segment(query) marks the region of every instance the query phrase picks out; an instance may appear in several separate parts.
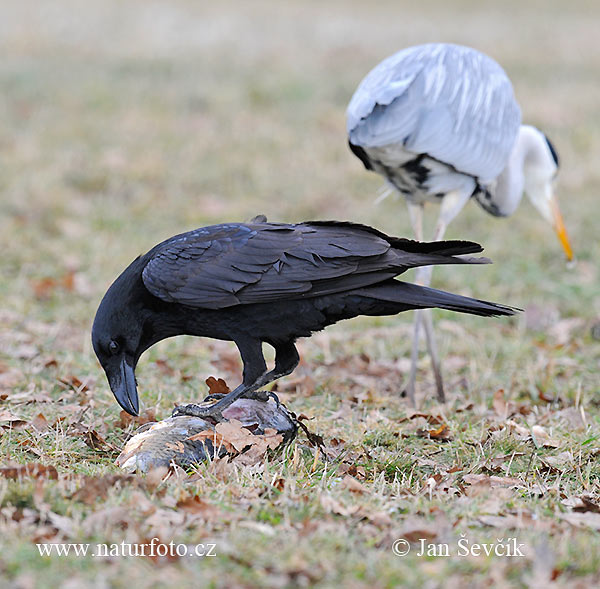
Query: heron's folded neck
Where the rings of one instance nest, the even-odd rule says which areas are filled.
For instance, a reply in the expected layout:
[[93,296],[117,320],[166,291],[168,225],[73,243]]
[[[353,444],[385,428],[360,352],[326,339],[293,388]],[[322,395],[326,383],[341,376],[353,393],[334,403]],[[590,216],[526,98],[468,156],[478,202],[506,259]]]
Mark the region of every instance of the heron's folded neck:
[[535,161],[539,155],[545,148],[543,136],[535,127],[521,124],[516,141],[506,166],[496,180],[495,186],[491,186],[492,200],[497,216],[508,216],[514,214],[522,199],[525,186],[525,172],[529,161]]

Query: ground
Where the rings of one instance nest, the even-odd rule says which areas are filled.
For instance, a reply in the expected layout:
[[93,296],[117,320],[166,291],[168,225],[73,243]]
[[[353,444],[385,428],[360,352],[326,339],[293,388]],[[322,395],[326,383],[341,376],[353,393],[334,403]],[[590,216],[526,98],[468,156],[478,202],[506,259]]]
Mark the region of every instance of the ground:
[[[32,0],[2,4],[0,27],[0,246],[1,250],[0,419],[0,577],[3,585],[20,587],[285,586],[358,587],[594,586],[600,584],[599,389],[600,344],[591,331],[600,314],[598,215],[600,140],[600,54],[597,50],[599,4],[583,1],[553,2],[312,2],[77,2],[61,0],[42,6]],[[338,217],[368,223],[393,234],[411,235],[405,204],[398,198],[373,205],[381,180],[365,170],[346,147],[344,109],[358,81],[379,60],[403,46],[436,39],[473,45],[499,60],[512,78],[525,120],[544,129],[560,152],[561,166],[557,189],[578,261],[568,268],[552,231],[527,201],[511,219],[493,219],[471,202],[447,235],[482,242],[495,265],[437,269],[434,286],[518,306],[527,312],[511,319],[487,319],[435,313],[450,401],[437,406],[426,358],[420,364],[418,411],[401,398],[410,346],[411,315],[345,322],[301,343],[302,365],[276,387],[283,401],[324,439],[324,450],[311,446],[303,433],[285,450],[271,453],[264,464],[244,468],[217,462],[199,467],[192,477],[123,476],[113,462],[134,424],[122,418],[91,348],[89,326],[107,285],[133,258],[172,234],[210,223],[244,220],[263,212],[276,222]],[[144,356],[137,371],[144,414],[165,418],[175,403],[203,398],[210,374],[236,385],[240,363],[231,344],[179,337],[156,346]],[[216,557],[180,558],[41,556],[35,543],[143,543],[155,538],[191,546],[215,544]],[[420,538],[439,546],[420,556]],[[399,538],[412,543],[409,555],[395,555],[403,546]],[[428,232],[432,229],[435,209],[428,210]]]

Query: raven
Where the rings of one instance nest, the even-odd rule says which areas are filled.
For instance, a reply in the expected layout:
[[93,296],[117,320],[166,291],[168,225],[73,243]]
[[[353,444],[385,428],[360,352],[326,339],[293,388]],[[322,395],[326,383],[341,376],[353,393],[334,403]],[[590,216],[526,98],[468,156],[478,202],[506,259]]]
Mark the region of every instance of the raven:
[[[456,257],[483,251],[479,244],[466,241],[419,242],[390,236],[368,226],[343,221],[315,221],[296,224],[268,223],[263,216],[248,223],[225,223],[201,228],[169,238],[134,260],[111,285],[99,305],[92,328],[92,344],[116,399],[123,409],[134,416],[140,411],[134,370],[142,353],[154,344],[166,338],[184,334],[233,341],[238,348],[243,364],[243,379],[241,384],[210,407],[181,406],[181,412],[198,416],[217,415],[237,398],[266,398],[260,388],[294,370],[300,359],[294,342],[341,320],[363,315],[391,315],[408,310],[434,307],[482,316],[514,315],[513,308],[398,281],[393,278],[411,268],[429,265],[487,263],[488,259]],[[275,367],[268,371],[262,351],[263,342],[275,349]]]

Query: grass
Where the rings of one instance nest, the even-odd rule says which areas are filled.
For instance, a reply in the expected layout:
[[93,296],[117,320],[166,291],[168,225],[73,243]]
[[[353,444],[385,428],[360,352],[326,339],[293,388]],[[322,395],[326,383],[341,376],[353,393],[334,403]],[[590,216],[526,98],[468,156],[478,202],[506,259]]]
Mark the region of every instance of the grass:
[[[596,9],[587,2],[507,3],[444,2],[406,3],[217,3],[87,3],[85,12],[63,0],[41,11],[28,2],[3,4],[0,127],[0,246],[2,253],[0,360],[0,412],[9,411],[22,423],[2,421],[0,448],[4,468],[33,461],[57,468],[57,479],[0,476],[0,577],[5,585],[25,587],[82,586],[344,587],[481,586],[494,582],[512,586],[592,586],[599,583],[598,486],[600,345],[589,329],[600,314],[598,215],[600,135]],[[119,477],[110,445],[89,448],[81,431],[94,430],[113,447],[121,447],[132,427],[119,423],[119,412],[91,349],[89,332],[95,309],[108,284],[134,257],[165,237],[197,226],[267,213],[271,219],[352,218],[395,234],[411,235],[404,202],[391,198],[377,207],[372,204],[380,179],[366,172],[345,146],[344,109],[358,81],[379,60],[402,46],[434,39],[474,45],[499,59],[513,80],[526,120],[545,129],[562,156],[558,190],[579,263],[567,269],[551,230],[526,201],[511,220],[492,219],[471,203],[447,234],[482,242],[494,266],[436,270],[434,286],[524,307],[528,312],[511,320],[490,320],[435,313],[450,399],[446,408],[433,403],[433,382],[424,357],[419,375],[420,418],[400,398],[410,347],[411,315],[345,322],[300,344],[303,364],[278,387],[288,407],[313,417],[308,426],[323,436],[329,457],[309,446],[304,436],[257,468],[236,469],[217,463],[199,466],[193,481]],[[165,417],[175,403],[204,396],[204,378],[212,374],[236,383],[240,364],[232,345],[182,337],[156,346],[143,357],[138,370],[142,403]],[[217,557],[180,559],[40,557],[35,542],[144,543],[154,538],[192,545],[215,542]],[[455,553],[462,533],[470,545],[517,537],[527,548],[524,558],[417,556],[418,542],[406,557],[394,556],[391,546],[400,537],[448,544]],[[442,422],[449,427],[448,441],[427,438]],[[202,498],[201,508],[181,507],[195,494]],[[362,486],[353,490],[348,475]]]

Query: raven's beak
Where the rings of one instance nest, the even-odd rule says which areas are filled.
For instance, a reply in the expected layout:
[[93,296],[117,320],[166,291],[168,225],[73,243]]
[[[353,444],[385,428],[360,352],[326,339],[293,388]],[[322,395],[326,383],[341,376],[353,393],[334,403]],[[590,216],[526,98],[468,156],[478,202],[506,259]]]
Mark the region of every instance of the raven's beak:
[[570,262],[573,258],[573,252],[571,246],[561,213],[556,198],[552,198],[550,202],[552,211],[553,221],[554,228],[565,252],[566,256]]
[[120,375],[119,382],[111,386],[112,391],[119,405],[128,413],[134,416],[139,415],[139,403],[136,384],[134,367],[128,363],[124,355],[120,361],[119,373]]

